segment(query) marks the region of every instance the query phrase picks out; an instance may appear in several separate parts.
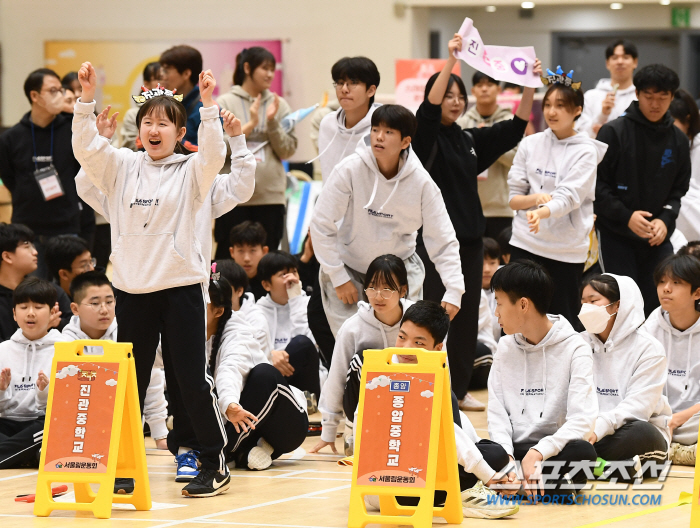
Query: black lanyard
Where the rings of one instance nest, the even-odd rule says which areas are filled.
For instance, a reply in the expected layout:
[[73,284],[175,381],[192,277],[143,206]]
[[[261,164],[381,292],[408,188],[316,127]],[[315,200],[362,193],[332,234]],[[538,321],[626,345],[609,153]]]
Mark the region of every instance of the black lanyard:
[[[33,160],[35,164],[35,168],[38,172],[37,149],[36,150],[35,134],[35,129],[33,121],[32,122],[30,117],[33,145],[33,150],[34,154],[33,156]],[[51,160],[48,163],[52,164],[53,160],[53,151],[54,129],[54,121],[51,124],[51,133],[50,152],[50,156]]]

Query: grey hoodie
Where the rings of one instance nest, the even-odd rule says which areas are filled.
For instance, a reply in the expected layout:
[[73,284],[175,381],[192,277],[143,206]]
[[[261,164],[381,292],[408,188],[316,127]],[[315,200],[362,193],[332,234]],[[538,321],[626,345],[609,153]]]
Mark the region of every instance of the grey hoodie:
[[321,122],[319,129],[318,141],[319,159],[321,167],[323,181],[327,180],[336,165],[346,157],[354,153],[360,140],[370,132],[372,115],[377,108],[382,106],[378,103],[373,103],[364,117],[352,128],[346,128],[345,121],[345,111],[341,108],[325,116]]
[[225,159],[226,148],[218,115],[219,107],[200,108],[199,149],[197,153],[188,155],[174,154],[160,160],[153,160],[146,153],[114,148],[106,138],[99,136],[95,122],[94,101],[86,104],[78,100],[75,106],[72,141],[74,154],[92,183],[106,196],[110,215],[112,245],[113,281],[115,287],[129,293],[140,294],[199,283],[204,284],[208,279],[208,260],[203,257],[201,247],[196,237],[195,215],[202,206]]
[[269,361],[271,358],[271,351],[274,349],[273,344],[273,336],[271,336],[268,322],[265,313],[261,307],[257,306],[254,296],[251,292],[244,292],[243,298],[239,312],[250,325],[253,329],[255,338]]
[[351,281],[345,265],[361,274],[365,273],[373,259],[383,254],[393,254],[404,260],[415,254],[417,231],[422,226],[426,249],[438,272],[446,290],[443,300],[459,307],[464,289],[459,253],[459,245],[440,190],[422,165],[411,147],[402,154],[398,174],[388,181],[380,172],[367,135],[357,148],[356,152],[339,163],[325,184],[316,204],[310,227],[316,256],[324,272],[329,276],[334,288]]
[[[87,340],[91,339],[81,328],[79,315],[72,316],[68,325],[62,331],[63,335],[71,341],[78,340]],[[118,330],[117,322],[115,317],[103,336],[98,339],[105,340],[117,341],[117,328]]]
[[671,415],[671,408],[663,392],[666,381],[666,357],[662,345],[644,329],[639,327],[644,323],[643,297],[636,283],[630,277],[607,274],[616,279],[620,290],[620,304],[612,330],[605,344],[594,334],[582,331],[582,335],[590,345],[593,352],[594,375],[599,411],[594,430],[598,440],[612,434],[626,423],[637,420],[651,422],[669,443],[670,436],[667,424]]
[[[344,322],[337,334],[328,377],[322,391],[318,406],[322,414],[322,440],[328,442],[334,442],[339,422],[343,415],[343,398],[348,371],[353,357],[357,352],[372,349],[383,349],[395,346],[396,341],[400,327],[400,321],[391,327],[376,319],[372,305],[361,300],[358,304],[358,311]],[[401,298],[400,302],[404,313],[407,308],[415,303],[410,300]],[[352,421],[354,417],[347,417],[348,421]]]
[[511,245],[540,256],[563,262],[574,263],[585,263],[589,246],[589,235],[593,226],[593,205],[598,165],[602,160],[608,146],[581,133],[560,141],[550,128],[542,132],[526,137],[521,142],[508,176],[508,183],[510,190],[509,200],[518,195],[528,195],[538,193],[549,193],[553,199],[544,205],[550,209],[551,217],[540,221],[538,233],[531,233],[527,219],[527,210],[518,210],[513,221]]
[[50,378],[54,351],[54,346],[56,342],[70,341],[57,330],[51,329],[43,338],[32,341],[26,338],[20,328],[8,340],[0,343],[0,369],[11,368],[11,381],[6,391],[0,391],[0,414],[3,418],[7,418],[18,421],[28,421],[33,420],[45,414],[49,390],[49,385],[43,391],[39,391],[36,382],[39,371],[43,371]]
[[508,335],[500,338],[488,381],[488,429],[491,440],[500,444],[509,455],[513,455],[513,443],[537,442],[533,448],[542,454],[544,461],[556,455],[565,447],[568,442],[585,439],[591,432],[598,413],[598,405],[594,389],[592,355],[590,347],[563,316],[547,315],[554,325],[538,345],[529,344],[522,334]]

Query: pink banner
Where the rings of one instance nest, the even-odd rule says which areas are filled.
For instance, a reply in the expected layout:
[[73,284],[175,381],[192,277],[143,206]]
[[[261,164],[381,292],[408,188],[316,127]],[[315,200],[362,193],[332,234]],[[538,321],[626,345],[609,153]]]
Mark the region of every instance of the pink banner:
[[466,17],[459,31],[463,39],[462,50],[456,53],[456,57],[462,60],[474,68],[488,75],[497,80],[534,88],[542,87],[542,83],[539,76],[531,72],[536,58],[534,47],[512,47],[489,45],[484,44],[477,29],[473,25],[473,21]]

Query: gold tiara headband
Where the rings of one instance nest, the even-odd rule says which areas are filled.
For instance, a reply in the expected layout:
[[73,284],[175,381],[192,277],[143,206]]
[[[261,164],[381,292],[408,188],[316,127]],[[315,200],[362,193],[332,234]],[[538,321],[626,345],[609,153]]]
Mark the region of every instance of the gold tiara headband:
[[138,95],[131,96],[136,103],[141,104],[152,98],[159,96],[164,96],[171,97],[178,101],[178,102],[182,102],[183,96],[182,94],[175,95],[176,89],[172,91],[162,87],[158,84],[156,88],[149,90],[142,86],[142,93]]
[[546,69],[548,76],[540,76],[542,81],[545,86],[551,84],[562,84],[566,86],[569,86],[575,90],[579,90],[581,86],[581,82],[573,82],[573,76],[574,70],[572,70],[567,74],[565,76],[561,66],[558,66],[556,72],[552,72],[550,69]]

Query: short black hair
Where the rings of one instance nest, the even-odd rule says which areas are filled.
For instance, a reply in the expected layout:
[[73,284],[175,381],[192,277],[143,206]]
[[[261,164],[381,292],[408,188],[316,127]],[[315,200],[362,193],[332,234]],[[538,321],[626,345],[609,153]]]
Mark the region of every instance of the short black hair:
[[32,91],[41,92],[45,76],[53,76],[61,83],[61,79],[55,71],[47,68],[40,68],[31,72],[25,80],[24,85],[24,92],[30,104],[32,104],[31,93]]
[[682,255],[690,255],[700,259],[700,240],[695,241],[691,241],[687,243],[687,244],[680,248],[677,254]]
[[637,92],[648,90],[655,92],[667,92],[674,94],[678,89],[680,85],[679,77],[675,71],[661,64],[651,64],[640,69],[634,76],[633,83]]
[[484,237],[483,240],[484,254],[484,258],[500,260],[501,256],[501,249],[499,243],[495,239],[488,237]]
[[500,82],[492,77],[480,71],[476,71],[472,77],[472,87],[476,86],[485,80],[490,84],[494,84],[500,87]]
[[394,129],[399,131],[402,139],[406,137],[414,138],[417,128],[417,120],[414,114],[402,105],[392,104],[387,104],[379,107],[373,112],[371,122],[372,127],[383,125],[389,128]]
[[216,261],[216,271],[220,273],[223,278],[230,284],[233,292],[234,292],[240,288],[242,288],[244,292],[239,298],[240,303],[249,284],[249,279],[244,269],[232,259],[222,259]]
[[72,271],[72,264],[75,259],[90,249],[87,243],[84,239],[71,235],[60,235],[51,238],[46,242],[45,257],[46,264],[52,278],[59,281],[59,270],[67,270]]
[[32,302],[40,304],[45,304],[52,308],[57,301],[57,292],[55,287],[48,281],[31,276],[24,279],[15,289],[13,293],[13,308],[22,303]]
[[113,289],[111,282],[107,276],[104,273],[96,271],[89,271],[78,275],[71,281],[70,288],[71,296],[74,302],[79,304],[84,299],[87,289],[92,286],[102,287],[106,285]]
[[[455,83],[456,83],[461,94],[465,100],[465,104],[464,113],[467,109],[468,95],[463,80],[457,74],[451,73],[448,82],[443,99],[450,90]],[[424,100],[428,100],[429,94],[433,86],[439,75],[439,72],[432,75],[427,82],[424,93]]]
[[266,246],[267,234],[261,223],[250,221],[245,221],[231,228],[229,239],[231,247],[248,245],[249,246]]
[[374,259],[370,264],[366,272],[363,286],[366,289],[375,284],[379,281],[384,283],[391,289],[400,292],[402,286],[408,287],[407,271],[403,260],[392,254],[385,254]]
[[61,83],[64,88],[72,90],[72,84],[77,81],[79,82],[79,77],[77,71],[72,71],[65,74],[61,80]]
[[289,253],[282,251],[275,251],[264,255],[258,264],[257,273],[257,277],[262,281],[266,281],[270,282],[272,277],[280,271],[292,272],[297,270],[297,260]]
[[669,256],[660,263],[656,268],[654,272],[654,283],[658,285],[665,276],[675,279],[679,279],[689,283],[691,286],[691,292],[700,288],[700,260],[696,257],[689,255],[674,254]]
[[522,93],[522,86],[515,84],[516,83],[505,82],[503,86],[503,90],[510,89],[517,89],[519,93]]
[[[371,59],[361,56],[356,57],[345,57],[340,59],[332,66],[331,75],[334,82],[347,81],[358,81],[364,83],[368,90],[372,85],[378,88],[380,81],[380,75],[376,65]],[[369,107],[374,103],[374,95],[369,100]]]
[[233,85],[242,85],[246,76],[244,67],[245,63],[249,63],[249,71],[251,75],[259,67],[268,63],[274,68],[276,67],[276,60],[273,54],[268,50],[259,46],[243,49],[236,57],[236,65],[233,77]]
[[142,75],[144,82],[150,82],[157,78],[162,68],[161,62],[149,62],[144,68]]
[[605,53],[606,62],[611,56],[613,56],[617,47],[622,46],[626,55],[629,55],[636,59],[638,58],[638,52],[637,48],[635,44],[627,40],[623,39],[619,39],[607,46]]
[[420,300],[411,306],[406,310],[402,319],[401,324],[409,321],[418,326],[427,330],[433,339],[435,345],[444,342],[446,336],[449,329],[450,319],[446,311],[441,305],[436,302],[427,300]]
[[514,305],[519,298],[528,298],[540,314],[546,315],[552,300],[554,289],[554,283],[546,269],[542,266],[530,260],[525,259],[512,262],[498,269],[494,274],[491,280],[491,291],[503,291]]
[[2,261],[1,256],[3,252],[9,252],[14,253],[19,245],[26,242],[34,242],[34,233],[26,226],[22,224],[9,224],[2,222],[0,224],[0,265]]
[[678,89],[675,93],[669,109],[670,115],[688,128],[687,135],[690,139],[692,148],[695,136],[700,132],[700,112],[695,100],[690,93],[683,89]]
[[191,71],[189,80],[193,85],[197,85],[199,75],[203,70],[203,61],[201,53],[196,49],[187,45],[178,45],[170,48],[162,53],[159,59],[160,64],[164,66],[169,66],[173,67],[181,74],[188,69]]
[[608,274],[591,274],[583,279],[581,287],[581,293],[586,286],[589,286],[598,293],[613,303],[620,301],[620,289],[617,280],[612,276]]
[[512,237],[512,225],[503,229],[498,235],[497,240],[501,250],[501,255],[510,255],[511,251],[510,241]]

